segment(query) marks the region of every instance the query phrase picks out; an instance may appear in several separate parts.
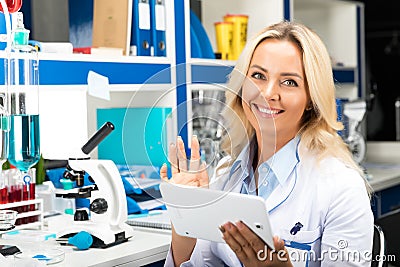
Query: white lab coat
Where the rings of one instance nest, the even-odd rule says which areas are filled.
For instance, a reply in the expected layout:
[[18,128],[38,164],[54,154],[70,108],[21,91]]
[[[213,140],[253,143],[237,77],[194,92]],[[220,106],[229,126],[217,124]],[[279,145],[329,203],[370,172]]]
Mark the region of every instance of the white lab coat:
[[[283,185],[278,185],[266,201],[273,233],[283,239],[311,245],[311,260],[308,266],[371,266],[368,257],[371,257],[373,234],[373,216],[363,178],[354,170],[346,167],[343,163],[334,158],[326,158],[317,163],[317,157],[306,149],[299,146],[299,155],[300,161],[294,171]],[[198,240],[189,261],[185,262],[181,266],[226,266],[238,267],[242,266],[235,254],[226,244],[202,240]],[[240,192],[242,185],[238,180],[239,174],[234,173],[229,179],[229,171],[220,171],[211,180],[210,187],[215,189],[226,190],[230,189],[234,192]],[[297,222],[301,222],[303,226],[297,234],[291,236],[290,231]],[[167,257],[165,266],[174,266],[171,250]]]

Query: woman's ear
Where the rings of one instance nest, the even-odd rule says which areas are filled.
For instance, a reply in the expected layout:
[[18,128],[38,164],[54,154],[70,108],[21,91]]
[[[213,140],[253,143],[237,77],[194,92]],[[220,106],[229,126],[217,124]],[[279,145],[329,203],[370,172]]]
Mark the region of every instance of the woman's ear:
[[306,111],[309,111],[313,109],[313,105],[312,102],[309,102],[306,108]]

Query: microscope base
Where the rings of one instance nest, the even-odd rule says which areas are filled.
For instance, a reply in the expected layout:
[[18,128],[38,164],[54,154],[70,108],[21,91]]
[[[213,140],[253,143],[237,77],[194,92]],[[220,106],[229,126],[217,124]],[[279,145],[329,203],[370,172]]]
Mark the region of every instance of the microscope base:
[[133,235],[133,231],[132,227],[126,224],[122,225],[114,226],[109,225],[90,222],[74,222],[74,225],[65,229],[57,234],[57,238],[66,238],[71,237],[80,232],[85,231],[92,235],[93,241],[92,248],[105,248],[113,246],[128,241]]

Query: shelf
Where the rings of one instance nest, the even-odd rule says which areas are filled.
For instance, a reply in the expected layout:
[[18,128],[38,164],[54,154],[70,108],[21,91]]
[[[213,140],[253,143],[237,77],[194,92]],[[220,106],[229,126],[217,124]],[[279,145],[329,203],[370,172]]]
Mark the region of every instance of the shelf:
[[[212,60],[190,59],[191,70],[192,84],[225,84],[227,80],[230,73],[234,67],[235,61]],[[333,67],[333,75],[336,83],[356,83],[357,79],[357,68],[353,67]]]
[[226,83],[229,75],[233,68],[232,66],[227,66],[207,65],[191,65],[191,71],[192,83],[196,84],[197,83],[218,84],[222,84]]
[[[171,84],[171,65],[169,64],[114,62],[62,60],[40,60],[40,85],[87,85],[87,74],[90,70],[108,77],[111,85],[120,85],[115,87],[114,91],[127,91],[132,90],[132,84],[141,86],[133,86],[137,89],[141,87],[146,88],[146,86],[142,86],[143,83],[150,85]],[[227,79],[234,66],[234,62],[230,61],[224,61],[212,60],[204,61],[194,60],[191,64],[191,71],[192,83],[214,83],[223,84],[227,82]],[[357,73],[355,68],[333,68],[335,82],[344,83],[355,83]]]
[[157,64],[135,63],[105,62],[66,61],[42,60],[39,67],[40,71],[40,85],[58,85],[87,84],[87,75],[89,71],[93,71],[109,78],[109,84],[138,84],[147,83],[156,84],[171,83],[171,77],[170,64]]
[[333,69],[333,75],[335,83],[351,83],[353,84],[357,82],[357,69],[355,68],[335,67]]
[[222,60],[208,59],[201,59],[193,58],[189,60],[191,76],[191,84],[225,84],[230,73],[234,67],[235,61]]
[[[93,71],[109,78],[109,84],[171,84],[171,64],[168,58],[154,57],[133,57],[121,56],[117,57],[103,56],[98,56],[79,54],[44,54],[39,54],[40,85],[87,85],[87,76],[89,71]],[[4,77],[0,76],[0,83],[4,83]],[[0,72],[4,72],[4,67],[1,63]],[[4,52],[0,56],[4,58]]]

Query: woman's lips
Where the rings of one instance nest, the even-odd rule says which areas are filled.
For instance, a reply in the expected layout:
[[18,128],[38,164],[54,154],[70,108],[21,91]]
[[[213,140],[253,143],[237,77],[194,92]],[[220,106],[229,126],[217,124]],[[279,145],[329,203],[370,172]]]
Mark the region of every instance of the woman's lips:
[[284,112],[284,110],[280,109],[273,108],[260,105],[254,104],[251,105],[255,108],[255,109],[258,114],[263,117],[268,118],[275,118],[280,114]]

